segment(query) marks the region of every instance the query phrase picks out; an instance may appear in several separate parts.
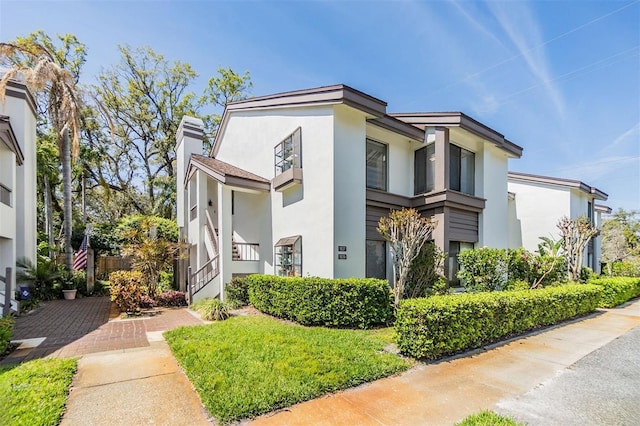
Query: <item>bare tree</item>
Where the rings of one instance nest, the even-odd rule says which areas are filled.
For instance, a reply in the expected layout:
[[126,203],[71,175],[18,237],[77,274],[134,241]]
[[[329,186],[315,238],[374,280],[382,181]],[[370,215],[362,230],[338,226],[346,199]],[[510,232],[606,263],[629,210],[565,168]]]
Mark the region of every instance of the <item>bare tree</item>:
[[384,239],[389,243],[392,259],[394,282],[393,290],[395,307],[397,308],[404,294],[406,281],[413,262],[420,252],[421,248],[431,235],[437,224],[435,220],[423,217],[414,209],[392,210],[388,217],[382,217],[379,221],[377,230]]
[[576,281],[580,278],[580,273],[583,263],[584,250],[591,239],[598,234],[599,230],[591,224],[591,222],[587,217],[583,216],[573,220],[565,216],[560,219],[557,225],[560,231],[562,244],[568,269],[568,278],[572,281]]

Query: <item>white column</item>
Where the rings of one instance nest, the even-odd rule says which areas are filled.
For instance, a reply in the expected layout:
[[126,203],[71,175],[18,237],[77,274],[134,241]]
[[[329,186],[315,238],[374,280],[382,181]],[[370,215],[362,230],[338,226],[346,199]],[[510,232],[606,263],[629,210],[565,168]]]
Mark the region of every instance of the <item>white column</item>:
[[218,182],[218,224],[220,252],[219,259],[220,273],[221,299],[224,300],[224,285],[230,281],[232,277],[232,236],[233,230],[232,228],[231,189]]

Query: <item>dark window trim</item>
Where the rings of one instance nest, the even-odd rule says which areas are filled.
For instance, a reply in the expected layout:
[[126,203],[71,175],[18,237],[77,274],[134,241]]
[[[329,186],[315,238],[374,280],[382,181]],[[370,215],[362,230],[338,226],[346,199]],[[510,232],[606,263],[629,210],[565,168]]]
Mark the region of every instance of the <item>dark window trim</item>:
[[[274,146],[274,176],[277,176],[285,172],[290,169],[296,168],[301,169],[302,167],[302,142],[301,127],[297,127],[294,131],[281,140],[279,143]],[[279,158],[279,156],[283,151],[282,147],[291,138],[292,150],[292,159],[288,160],[284,158]],[[286,164],[290,166],[286,168],[282,166]],[[296,137],[298,141],[296,148]]]
[[[387,192],[389,187],[389,143],[382,142],[368,137],[366,139],[366,144],[372,143],[384,146],[385,150],[384,171],[385,174],[384,179],[384,188],[378,188],[369,186],[368,182],[365,182],[367,188],[374,189]],[[366,145],[365,147],[365,155],[366,153]],[[366,163],[366,158],[364,162]],[[365,168],[367,166],[365,163]]]
[[[10,207],[12,207],[12,190],[7,187],[1,184],[0,185],[0,202]],[[5,195],[7,198],[7,200],[5,200]]]
[[[476,167],[475,163],[476,157],[476,153],[468,149],[462,147],[454,143],[450,142],[449,145],[449,189],[469,195],[475,195],[476,187],[475,189]],[[462,165],[463,151],[472,154],[473,158],[473,180],[472,178],[473,187],[471,192],[462,191],[463,186],[462,177]],[[454,157],[452,149],[457,149],[458,151],[457,174],[456,179],[458,183],[458,187],[454,188],[453,182],[454,184],[453,174],[454,170],[451,163]]]

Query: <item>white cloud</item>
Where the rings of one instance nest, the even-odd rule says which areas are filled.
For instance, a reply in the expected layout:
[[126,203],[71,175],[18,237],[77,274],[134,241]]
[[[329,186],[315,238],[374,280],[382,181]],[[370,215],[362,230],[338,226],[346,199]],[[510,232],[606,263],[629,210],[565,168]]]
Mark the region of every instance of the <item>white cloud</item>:
[[505,3],[489,2],[487,5],[510,40],[516,47],[523,58],[532,74],[545,89],[559,115],[564,116],[564,102],[561,92],[554,86],[548,62],[543,47],[542,49],[543,40],[540,30],[531,10],[525,2],[513,2]]
[[[640,121],[617,137],[609,144],[608,144],[601,149],[601,152],[605,152],[618,147],[623,144],[627,141],[635,141],[635,145],[637,149],[640,133]],[[632,137],[635,136],[635,138]]]
[[602,157],[595,160],[558,168],[554,174],[565,178],[582,180],[588,182],[592,182],[613,172],[619,172],[624,169],[637,170],[640,168],[640,156],[611,156],[609,157]]

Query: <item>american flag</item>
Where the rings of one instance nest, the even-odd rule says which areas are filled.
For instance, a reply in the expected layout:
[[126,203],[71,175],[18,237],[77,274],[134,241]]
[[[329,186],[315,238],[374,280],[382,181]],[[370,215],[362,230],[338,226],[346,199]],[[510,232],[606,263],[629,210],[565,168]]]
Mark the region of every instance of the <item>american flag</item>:
[[73,267],[74,270],[82,270],[86,268],[87,262],[87,256],[88,236],[89,235],[85,234],[81,245],[78,251],[76,252]]

